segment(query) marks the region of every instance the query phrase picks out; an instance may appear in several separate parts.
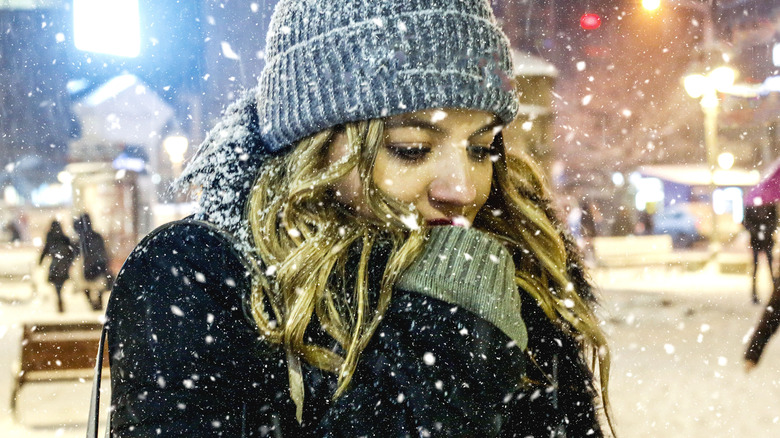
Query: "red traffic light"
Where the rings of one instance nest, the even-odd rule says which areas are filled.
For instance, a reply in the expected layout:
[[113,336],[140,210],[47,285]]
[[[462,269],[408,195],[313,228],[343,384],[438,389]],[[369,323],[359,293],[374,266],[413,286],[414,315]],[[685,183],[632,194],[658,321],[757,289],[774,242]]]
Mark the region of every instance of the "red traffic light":
[[591,30],[598,29],[601,24],[601,19],[599,15],[594,13],[586,13],[581,16],[580,20],[580,24],[583,29],[587,30]]

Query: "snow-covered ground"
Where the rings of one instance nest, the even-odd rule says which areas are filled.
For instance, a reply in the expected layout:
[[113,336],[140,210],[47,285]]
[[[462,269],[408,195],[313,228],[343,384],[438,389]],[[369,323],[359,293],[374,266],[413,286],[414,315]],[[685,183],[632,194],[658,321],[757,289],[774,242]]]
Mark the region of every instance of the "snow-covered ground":
[[20,355],[20,346],[23,324],[33,322],[72,322],[97,321],[102,317],[101,312],[92,311],[83,293],[77,294],[71,289],[71,283],[66,283],[63,295],[66,314],[56,313],[56,298],[53,288],[44,285],[35,293],[29,283],[0,280],[0,436],[4,438],[42,438],[46,437],[83,438],[86,430],[85,426],[88,415],[91,386],[91,380],[83,382],[31,383],[25,385],[18,396],[16,416],[11,410],[10,402]]
[[[743,370],[742,357],[749,334],[764,308],[750,303],[750,277],[743,275],[722,275],[708,271],[692,273],[650,269],[593,272],[594,279],[602,288],[606,329],[612,343],[613,358],[610,389],[618,436],[627,438],[664,437],[775,437],[780,435],[780,337],[771,341],[758,368],[747,375]],[[765,302],[772,291],[768,270],[759,284],[759,294]]]
[[[591,273],[601,291],[606,330],[610,338],[613,357],[610,391],[618,436],[625,438],[664,437],[780,437],[780,336],[770,344],[759,367],[750,374],[743,373],[741,358],[747,336],[763,309],[749,302],[750,278],[744,275],[725,275],[706,270],[692,273],[654,268],[599,271]],[[39,320],[97,320],[101,315],[88,309],[86,298],[65,288],[67,314],[63,317],[55,313],[54,291],[43,288],[33,298],[29,289],[16,283],[0,282],[0,436],[33,438],[54,437],[84,437],[89,399],[90,383],[28,385],[21,393],[17,418],[10,413],[13,365],[18,359],[22,323]],[[760,296],[766,301],[772,289],[766,272],[759,288]]]

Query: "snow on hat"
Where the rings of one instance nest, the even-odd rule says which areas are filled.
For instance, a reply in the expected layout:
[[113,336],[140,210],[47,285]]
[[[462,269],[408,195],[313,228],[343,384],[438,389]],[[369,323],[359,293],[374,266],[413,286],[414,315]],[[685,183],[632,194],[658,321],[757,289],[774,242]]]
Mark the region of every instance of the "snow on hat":
[[262,141],[268,152],[276,152],[311,134],[346,122],[383,117],[425,109],[443,107],[468,108],[492,112],[507,124],[515,117],[517,106],[511,78],[512,64],[508,40],[498,26],[488,0],[280,0],[273,14],[266,46],[266,65],[262,72],[256,94]]

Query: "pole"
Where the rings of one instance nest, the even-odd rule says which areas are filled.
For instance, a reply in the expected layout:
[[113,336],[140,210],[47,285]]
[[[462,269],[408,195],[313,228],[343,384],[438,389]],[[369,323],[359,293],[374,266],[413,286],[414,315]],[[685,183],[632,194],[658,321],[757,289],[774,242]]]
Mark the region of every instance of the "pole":
[[712,224],[712,232],[709,247],[712,261],[716,263],[718,254],[720,250],[720,239],[718,227],[718,216],[715,206],[715,192],[717,188],[714,176],[717,164],[718,146],[718,128],[717,121],[719,109],[716,89],[710,89],[701,100],[701,106],[704,113],[705,143],[708,169],[709,171],[709,186],[712,205],[711,206],[713,215]]
[[181,160],[175,159],[176,160],[172,160],[172,171],[173,175],[172,179],[175,180],[181,175],[182,171],[182,167],[183,162]]
[[701,14],[702,38],[702,44],[705,50],[708,50],[714,47],[715,43],[714,11],[713,10],[714,5],[712,0],[703,1],[697,0],[679,0],[676,2],[676,6],[692,10]]

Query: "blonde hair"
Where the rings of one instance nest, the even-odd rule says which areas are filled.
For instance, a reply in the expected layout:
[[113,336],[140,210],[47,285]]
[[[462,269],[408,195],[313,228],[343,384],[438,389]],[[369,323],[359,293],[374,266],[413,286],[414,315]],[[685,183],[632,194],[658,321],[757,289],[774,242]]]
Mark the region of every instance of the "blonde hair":
[[[373,181],[372,170],[378,152],[384,141],[384,121],[376,120],[349,123],[343,126],[349,150],[343,159],[328,165],[327,160],[329,146],[338,128],[328,129],[301,140],[290,153],[269,159],[260,169],[247,206],[247,214],[258,259],[275,278],[272,282],[259,275],[254,282],[251,297],[253,316],[264,337],[270,342],[280,345],[286,350],[292,377],[301,358],[317,368],[338,374],[338,386],[334,398],[343,393],[354,373],[360,354],[371,338],[388,306],[396,279],[421,251],[425,237],[425,228],[410,229],[402,219],[414,214],[410,208],[384,194]],[[503,241],[516,256],[516,283],[535,298],[547,316],[586,344],[599,370],[602,401],[608,406],[607,385],[609,357],[606,341],[591,307],[577,292],[566,269],[570,256],[563,239],[564,232],[555,227],[551,209],[545,207],[548,194],[540,173],[528,159],[505,156],[501,147],[499,159],[495,161],[491,194],[474,221],[474,226]],[[329,187],[348,174],[356,168],[362,184],[362,197],[371,212],[360,216],[336,203]],[[376,305],[370,308],[367,278],[369,254],[379,238],[390,240],[391,246]],[[329,280],[333,274],[343,278],[349,248],[358,242],[362,244],[355,284],[337,287]],[[336,353],[329,347],[305,342],[303,335],[315,314],[323,330],[339,344],[343,354]],[[300,410],[302,391],[291,376],[291,393]]]

